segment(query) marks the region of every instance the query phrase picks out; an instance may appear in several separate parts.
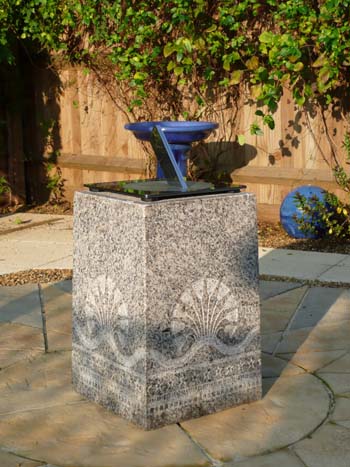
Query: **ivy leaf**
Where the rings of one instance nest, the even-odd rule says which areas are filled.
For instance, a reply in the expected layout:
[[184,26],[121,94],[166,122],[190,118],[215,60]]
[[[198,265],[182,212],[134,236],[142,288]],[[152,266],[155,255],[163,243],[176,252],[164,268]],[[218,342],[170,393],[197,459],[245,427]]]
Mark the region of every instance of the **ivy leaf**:
[[275,122],[272,116],[270,115],[265,115],[263,119],[263,123],[266,124],[272,131],[275,127]]
[[243,75],[243,71],[241,70],[235,70],[231,75],[230,79],[229,84],[234,85],[239,84],[241,80]]
[[251,135],[262,136],[263,134],[263,132],[259,126],[255,121],[250,127],[250,131]]
[[296,73],[297,72],[301,71],[304,67],[304,64],[302,62],[297,62],[293,67],[293,69]]
[[249,70],[256,70],[259,66],[259,61],[258,57],[254,56],[252,57],[246,61],[246,65]]
[[255,85],[254,85],[250,87],[251,94],[254,99],[258,99],[260,96],[262,92],[262,86],[259,84]]
[[302,106],[305,102],[305,96],[301,95],[300,91],[298,89],[294,89],[296,90],[293,90],[293,97],[297,105]]
[[330,70],[328,66],[321,68],[320,73],[319,71],[318,79],[322,84],[326,84],[329,80],[330,76]]
[[167,66],[167,71],[171,71],[172,70],[176,67],[176,63],[174,61],[170,61]]
[[261,35],[260,33],[259,40],[260,42],[266,44],[271,45],[273,44],[275,40],[275,36],[272,32],[266,31],[264,31]]
[[205,30],[205,32],[210,33],[216,31],[217,27],[214,23],[213,25],[212,25],[208,28]]
[[142,81],[146,79],[148,75],[146,72],[136,72],[133,77],[136,80],[140,80]]
[[188,38],[184,38],[182,42],[187,51],[190,52],[192,51],[192,46],[191,42]]
[[176,66],[174,69],[174,72],[176,76],[180,76],[183,73],[184,69],[184,68],[180,66]]
[[223,61],[223,67],[225,71],[230,71],[230,69],[231,61],[230,56],[225,56],[224,60]]
[[263,114],[262,110],[258,109],[255,113],[255,115],[259,116],[264,117],[264,112]]
[[325,54],[324,53],[320,55],[312,65],[312,67],[316,68],[320,68],[324,66],[328,61]]
[[245,135],[241,134],[237,136],[237,141],[240,146],[243,146],[246,142],[246,140]]
[[167,44],[166,44],[163,50],[163,54],[165,58],[166,58],[172,54],[172,53],[176,51],[176,46],[175,48],[174,44],[169,43]]
[[284,84],[288,83],[288,82],[290,79],[290,75],[291,74],[287,73],[283,75],[280,80],[282,84]]

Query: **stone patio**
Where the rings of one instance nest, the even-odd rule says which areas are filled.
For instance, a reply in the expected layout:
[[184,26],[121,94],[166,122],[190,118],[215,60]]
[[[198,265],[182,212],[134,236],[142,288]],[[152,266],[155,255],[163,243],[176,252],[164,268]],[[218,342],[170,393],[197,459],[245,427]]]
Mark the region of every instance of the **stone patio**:
[[[261,281],[263,352],[263,373],[264,395],[261,401],[226,410],[219,413],[152,431],[146,432],[95,404],[87,401],[71,389],[71,283],[67,281],[53,284],[41,285],[41,301],[37,285],[1,287],[0,295],[0,467],[37,467],[41,466],[76,467],[181,467],[211,466],[268,467],[350,467],[350,288],[310,287],[300,282]],[[42,327],[42,311],[46,314],[49,353],[45,353]]]

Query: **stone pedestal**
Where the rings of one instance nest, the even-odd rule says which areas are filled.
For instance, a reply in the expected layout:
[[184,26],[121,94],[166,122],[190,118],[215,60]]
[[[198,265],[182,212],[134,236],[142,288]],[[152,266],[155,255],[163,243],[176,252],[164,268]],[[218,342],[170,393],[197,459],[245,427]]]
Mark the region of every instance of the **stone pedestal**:
[[211,413],[239,404],[259,399],[261,395],[261,380],[256,212],[255,197],[248,193],[215,195],[174,199],[150,203],[143,202],[135,198],[105,193],[79,192],[75,194],[74,215],[73,341],[73,385],[79,393],[145,428],[150,429]]

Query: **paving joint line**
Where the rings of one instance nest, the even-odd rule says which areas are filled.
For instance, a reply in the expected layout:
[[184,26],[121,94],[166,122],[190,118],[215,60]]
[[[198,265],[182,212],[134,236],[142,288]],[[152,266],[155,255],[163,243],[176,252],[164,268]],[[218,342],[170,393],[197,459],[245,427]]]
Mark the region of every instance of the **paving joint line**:
[[347,257],[343,258],[334,264],[330,266],[324,271],[321,273],[316,277],[316,281],[319,280],[319,276],[320,277],[324,274],[326,273],[333,268],[338,266],[340,263],[346,259],[346,258]]
[[292,291],[297,290],[297,289],[305,286],[307,284],[305,284],[301,282],[299,284],[292,288],[287,290],[276,293],[276,295],[272,295],[272,296],[265,299],[260,299],[261,302],[263,302],[279,296]]
[[33,228],[44,225],[49,225],[53,223],[57,222],[63,219],[62,217],[60,218],[56,218],[42,221],[38,221],[33,223],[29,223],[21,226],[11,228],[0,231],[0,236],[7,235],[24,230],[25,230]]
[[44,342],[44,345],[45,353],[49,353],[48,340],[47,331],[46,314],[44,301],[42,288],[41,284],[37,283],[38,288],[38,292],[39,296],[40,306],[42,321],[42,330]]
[[294,449],[293,446],[292,446],[287,449],[291,452],[292,452],[292,453],[304,467],[311,467],[307,465],[304,461],[298,454]]
[[181,423],[177,423],[177,425],[180,429],[185,435],[200,451],[211,463],[211,467],[224,467],[224,463],[213,458],[199,442],[183,427]]
[[297,305],[295,310],[288,322],[278,341],[275,346],[271,354],[272,356],[276,356],[277,351],[284,338],[287,336],[290,330],[292,324],[309,290],[309,285],[308,287]]
[[0,446],[0,451],[13,455],[22,459],[31,461],[36,462],[38,462],[42,464],[40,467],[45,467],[47,464],[48,466],[47,461],[39,459],[29,457],[21,454],[10,449],[5,446]]

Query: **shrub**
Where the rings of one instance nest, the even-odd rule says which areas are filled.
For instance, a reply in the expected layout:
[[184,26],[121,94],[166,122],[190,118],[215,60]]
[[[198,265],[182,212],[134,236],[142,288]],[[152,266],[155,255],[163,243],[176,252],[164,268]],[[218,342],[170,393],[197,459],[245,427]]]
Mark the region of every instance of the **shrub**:
[[301,218],[294,217],[301,231],[308,233],[317,234],[321,236],[350,240],[350,205],[342,202],[335,194],[326,192],[323,200],[320,200],[316,195],[308,199],[299,193],[295,194],[295,201],[297,206],[302,212]]

